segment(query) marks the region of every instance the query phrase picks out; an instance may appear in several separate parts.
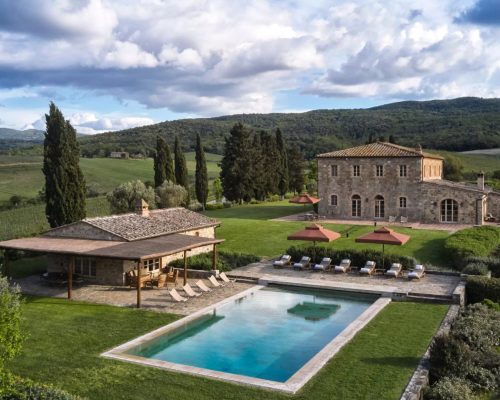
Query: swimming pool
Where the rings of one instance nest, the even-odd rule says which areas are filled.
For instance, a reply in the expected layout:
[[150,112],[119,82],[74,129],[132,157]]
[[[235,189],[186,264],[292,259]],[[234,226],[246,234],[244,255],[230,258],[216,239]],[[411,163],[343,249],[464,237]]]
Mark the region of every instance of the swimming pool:
[[159,330],[110,352],[122,359],[189,372],[254,384],[266,383],[262,385],[286,390],[286,384],[323,349],[330,344],[379,299],[377,295],[275,286],[255,288],[238,297],[211,308],[210,312],[202,313],[193,318],[164,330]]

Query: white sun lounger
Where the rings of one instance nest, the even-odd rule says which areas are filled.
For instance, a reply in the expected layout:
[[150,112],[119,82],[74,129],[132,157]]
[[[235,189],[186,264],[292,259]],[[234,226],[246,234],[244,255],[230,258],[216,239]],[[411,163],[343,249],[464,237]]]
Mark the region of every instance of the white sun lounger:
[[170,290],[169,289],[169,293],[173,300],[177,302],[185,302],[189,299],[182,296],[177,292],[175,288],[174,288]]
[[372,275],[375,271],[376,263],[373,261],[367,261],[364,267],[359,270],[359,273],[362,274]]
[[322,259],[322,261],[318,264],[316,264],[313,266],[313,270],[316,271],[326,271],[330,270],[332,260],[331,259],[331,258],[326,257]]
[[199,293],[195,292],[189,284],[190,283],[186,283],[183,287],[184,292],[190,297],[197,297],[201,296],[202,293]]
[[425,267],[422,265],[416,265],[414,269],[408,273],[408,279],[418,279],[422,278],[425,274]]
[[219,283],[215,277],[216,276],[211,275],[209,278],[210,283],[215,287],[218,288],[222,287],[226,284],[222,283]]
[[387,276],[396,278],[402,274],[402,265],[399,263],[393,263],[390,268],[385,273]]
[[311,258],[307,256],[303,256],[299,262],[293,264],[293,268],[296,270],[302,270],[310,267],[310,262]]
[[208,288],[202,280],[198,280],[195,284],[202,292],[210,292],[213,290],[209,288]]
[[223,282],[227,284],[231,283],[232,285],[235,281],[236,283],[236,279],[232,279],[228,278],[224,271],[219,274],[219,275]]
[[334,272],[340,272],[345,273],[349,271],[351,267],[351,260],[349,259],[342,259],[340,265],[334,267]]
[[291,262],[291,257],[292,256],[284,254],[280,259],[273,262],[273,266],[276,268],[281,268],[286,266],[290,264]]

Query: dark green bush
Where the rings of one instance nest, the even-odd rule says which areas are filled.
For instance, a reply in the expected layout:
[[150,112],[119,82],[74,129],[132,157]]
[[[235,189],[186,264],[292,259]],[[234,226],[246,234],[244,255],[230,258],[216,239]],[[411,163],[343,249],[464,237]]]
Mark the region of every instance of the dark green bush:
[[[259,256],[234,252],[219,251],[217,255],[217,269],[221,271],[229,271],[235,268],[238,268],[260,260]],[[188,268],[199,270],[212,270],[212,253],[204,253],[188,258]],[[171,265],[177,268],[183,268],[184,264],[183,259],[171,261],[170,265]]]
[[472,263],[482,263],[486,265],[487,267],[491,272],[493,277],[495,277],[500,278],[500,257],[492,256],[484,257],[472,256],[468,256],[464,261],[465,265]]
[[230,208],[232,207],[232,203],[227,201],[223,203],[223,208]]
[[425,396],[425,400],[472,400],[475,398],[469,385],[467,381],[459,378],[453,377],[445,377],[433,385],[431,389]]
[[500,229],[489,226],[482,226],[461,230],[451,235],[446,239],[444,247],[453,263],[454,263],[454,267],[460,270],[466,265],[465,260],[471,256],[477,256],[484,257],[488,256],[497,248],[500,241]]
[[431,345],[430,352],[430,362],[429,379],[432,384],[446,377],[452,376],[464,378],[468,371],[474,366],[473,361],[473,355],[465,343],[450,334],[445,334],[436,337]]
[[481,277],[471,277],[467,278],[466,289],[466,295],[468,303],[477,303],[487,299],[497,303],[500,302],[500,278],[493,278]]
[[489,271],[487,266],[483,263],[479,262],[474,262],[476,263],[468,263],[462,271],[462,273],[469,275],[474,275],[483,276],[488,275]]
[[[364,266],[367,260],[372,260],[376,262],[378,268],[382,268],[382,252],[373,250],[353,250],[349,249],[345,250],[338,250],[320,246],[315,248],[311,246],[311,247],[301,248],[303,247],[292,246],[285,252],[292,257],[292,260],[298,260],[303,256],[308,256],[312,258],[312,262],[319,263],[323,257],[328,257],[332,258],[332,263],[338,265],[342,259],[349,258],[353,266]],[[401,263],[405,269],[412,269],[418,262],[412,257],[390,254],[384,254],[384,262],[385,268],[389,268],[392,263]]]
[[50,385],[43,384],[32,381],[28,379],[18,377],[14,377],[13,382],[0,393],[0,400],[80,400],[80,397],[70,394],[67,392]]
[[491,309],[498,311],[500,311],[500,303],[494,302],[488,299],[485,299],[480,303],[486,306]]
[[223,203],[210,203],[206,205],[206,210],[217,210],[225,208]]

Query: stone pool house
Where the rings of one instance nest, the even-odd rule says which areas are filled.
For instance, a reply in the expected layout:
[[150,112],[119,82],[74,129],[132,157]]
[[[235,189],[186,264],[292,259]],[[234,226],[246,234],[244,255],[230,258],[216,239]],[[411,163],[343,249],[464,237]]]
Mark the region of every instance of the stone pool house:
[[142,274],[159,274],[162,267],[166,266],[172,260],[209,252],[213,252],[213,264],[216,259],[216,245],[224,241],[216,238],[216,229],[220,224],[217,220],[183,208],[149,210],[148,204],[141,200],[137,205],[134,213],[87,219],[52,229],[37,237],[17,239],[0,242],[0,248],[33,251],[47,254],[48,262],[48,272],[68,273],[68,266],[73,265],[74,273],[98,284],[117,285],[126,285],[126,272],[140,269]]
[[384,142],[378,142],[369,144],[317,155],[318,169],[318,195],[324,200],[319,203],[319,214],[332,218],[359,219],[403,221],[429,223],[456,223],[482,225],[486,215],[490,213],[495,217],[500,218],[500,193],[484,186],[484,173],[479,173],[476,185],[469,185],[443,180],[443,157],[422,151],[421,147],[411,148]]

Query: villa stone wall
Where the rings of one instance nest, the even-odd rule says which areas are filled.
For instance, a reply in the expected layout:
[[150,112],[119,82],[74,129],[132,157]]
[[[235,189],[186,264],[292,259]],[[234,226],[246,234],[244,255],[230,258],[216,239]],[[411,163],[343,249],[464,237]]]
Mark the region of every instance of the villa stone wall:
[[429,179],[442,179],[442,171],[443,161],[438,159],[424,158],[422,164],[422,177],[424,180]]
[[500,220],[500,193],[494,192],[496,193],[489,193],[488,196],[486,209],[486,213],[490,213],[495,217]]
[[124,240],[115,235],[107,232],[103,230],[97,228],[85,222],[78,222],[71,224],[67,225],[57,228],[51,230],[45,233],[44,236],[64,237],[73,238],[79,238],[95,240],[122,241]]
[[[204,237],[211,238],[215,238],[216,232],[216,227],[207,227],[209,228],[204,228],[196,230],[185,232],[186,235]],[[187,253],[187,257],[191,257],[199,254],[211,252],[213,249],[213,245],[208,245],[210,246],[205,246],[193,249]],[[182,252],[171,255],[162,258],[162,265],[167,265],[171,262],[175,260],[183,258],[184,254]],[[189,259],[188,262],[189,265]]]

